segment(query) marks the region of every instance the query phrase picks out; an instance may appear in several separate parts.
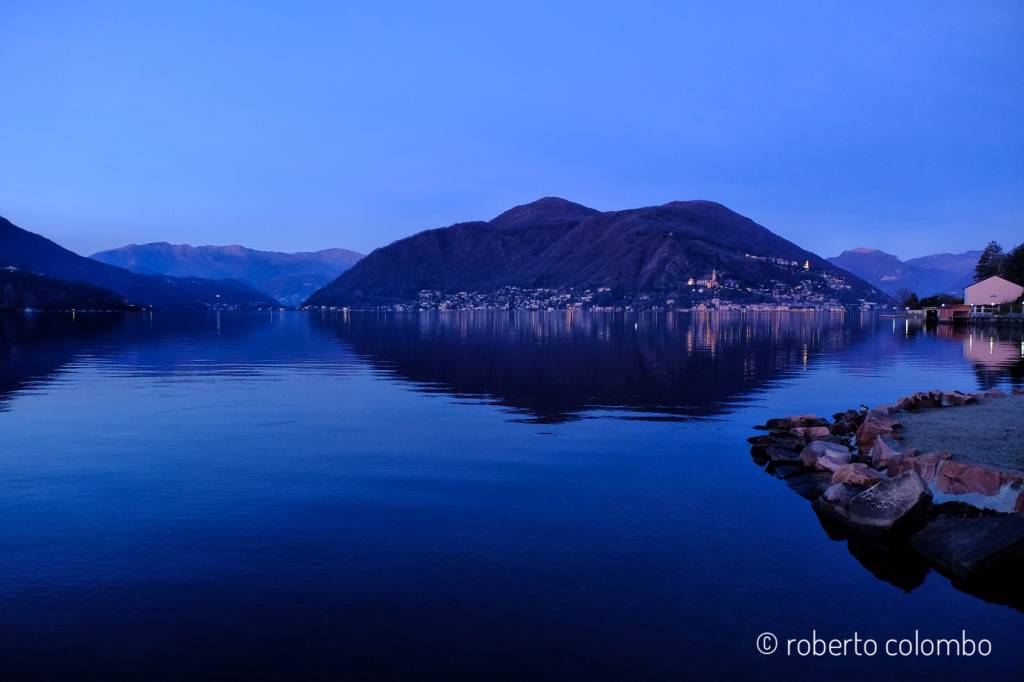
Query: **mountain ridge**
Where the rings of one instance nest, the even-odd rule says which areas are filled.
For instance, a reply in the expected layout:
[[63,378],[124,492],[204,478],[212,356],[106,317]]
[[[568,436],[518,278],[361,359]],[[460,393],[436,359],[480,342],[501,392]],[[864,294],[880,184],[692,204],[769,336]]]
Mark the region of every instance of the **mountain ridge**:
[[21,228],[5,218],[0,217],[0,267],[11,266],[20,270],[71,283],[81,283],[112,291],[131,305],[179,309],[202,309],[221,306],[254,307],[278,307],[279,302],[234,280],[215,281],[201,278],[182,278],[143,275],[81,256],[40,235]]
[[973,270],[981,251],[969,251],[961,253],[942,253],[923,256],[903,261],[896,256],[875,248],[859,247],[843,251],[840,255],[827,258],[831,263],[847,270],[871,283],[895,297],[900,297],[911,291],[920,297],[943,293],[957,294],[973,281]]
[[[470,221],[422,231],[376,250],[308,299],[306,306],[376,306],[409,303],[423,290],[487,292],[510,286],[524,289],[607,290],[609,298],[661,297],[666,305],[709,299],[712,292],[743,302],[822,302],[840,299],[848,304],[862,299],[885,300],[886,294],[717,202],[705,200],[675,201],[660,205],[603,212],[557,197],[547,197],[507,210],[489,221]],[[714,277],[715,284],[703,288],[696,282]]]
[[312,292],[331,281],[362,257],[360,253],[340,248],[334,248],[308,252],[293,252],[263,251],[236,244],[226,245],[205,245],[175,244],[163,241],[129,245],[95,253],[89,258],[140,274],[213,279],[234,279],[288,305],[297,305],[306,299]]

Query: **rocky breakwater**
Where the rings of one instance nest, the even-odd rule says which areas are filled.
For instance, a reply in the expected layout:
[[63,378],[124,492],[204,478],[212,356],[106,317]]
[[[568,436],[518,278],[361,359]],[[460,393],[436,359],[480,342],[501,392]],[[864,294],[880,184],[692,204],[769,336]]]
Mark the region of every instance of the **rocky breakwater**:
[[[1017,583],[1024,567],[1024,471],[980,462],[944,450],[924,451],[903,447],[903,420],[922,410],[948,410],[948,420],[971,419],[975,411],[949,409],[971,405],[983,407],[992,401],[1021,399],[998,391],[974,393],[933,391],[905,395],[892,405],[840,412],[830,420],[812,414],[772,419],[757,428],[767,432],[750,438],[753,460],[809,501],[824,523],[842,528],[848,537],[899,546],[957,581],[987,581],[996,576],[1013,576]],[[1022,442],[1008,447],[1024,447]]]

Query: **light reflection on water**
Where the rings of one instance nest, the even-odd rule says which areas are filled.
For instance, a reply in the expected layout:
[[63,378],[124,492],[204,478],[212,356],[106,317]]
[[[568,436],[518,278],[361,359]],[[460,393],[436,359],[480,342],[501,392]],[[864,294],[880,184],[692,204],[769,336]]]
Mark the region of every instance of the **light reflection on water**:
[[[655,679],[784,675],[789,677],[984,674],[991,679],[1014,679],[1024,638],[1022,613],[966,595],[921,565],[908,572],[825,536],[806,503],[751,465],[745,437],[768,417],[886,403],[914,389],[1010,387],[1024,382],[1020,330],[931,328],[867,315],[460,313],[411,315],[274,313],[248,315],[0,318],[0,605],[0,676],[97,679],[490,677]],[[966,629],[993,639],[995,654],[985,661],[842,661],[813,665],[758,656],[751,646],[757,633],[806,634],[813,628],[834,635],[898,636],[922,627],[947,636]]]

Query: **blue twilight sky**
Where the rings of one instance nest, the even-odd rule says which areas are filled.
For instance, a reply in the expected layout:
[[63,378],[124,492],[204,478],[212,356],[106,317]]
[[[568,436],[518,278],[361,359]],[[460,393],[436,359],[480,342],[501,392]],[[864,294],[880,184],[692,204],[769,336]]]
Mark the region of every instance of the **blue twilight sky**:
[[342,246],[365,252],[423,228],[492,217],[506,208],[547,195],[563,196],[605,211],[695,197],[718,200],[822,256],[860,245],[878,246],[904,257],[1024,240],[1024,2],[923,2],[421,2],[0,2],[0,214],[84,254],[133,242],[241,243],[258,248],[294,250]]

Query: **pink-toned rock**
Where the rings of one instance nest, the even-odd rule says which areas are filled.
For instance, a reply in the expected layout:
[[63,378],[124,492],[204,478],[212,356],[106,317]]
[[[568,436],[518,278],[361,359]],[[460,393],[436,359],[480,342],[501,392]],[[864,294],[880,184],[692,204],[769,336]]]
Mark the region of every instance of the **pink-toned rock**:
[[849,521],[867,531],[882,532],[890,529],[895,525],[912,516],[916,516],[926,508],[931,501],[932,496],[926,484],[916,472],[910,471],[893,478],[887,478],[852,498],[847,507]]
[[815,463],[815,468],[822,471],[827,471],[834,472],[846,465],[849,464],[851,456],[849,452],[843,453],[836,451],[829,451],[817,459]]
[[848,420],[839,420],[831,425],[830,430],[833,435],[846,436],[853,434],[856,429],[856,425]]
[[886,477],[882,473],[862,463],[850,463],[842,466],[835,470],[832,479],[833,484],[849,484],[859,486],[869,487],[882,480]]
[[973,396],[959,391],[951,391],[943,394],[943,403],[948,406],[962,406],[971,403],[976,402],[977,399]]
[[812,427],[807,427],[805,434],[805,438],[809,441],[819,440],[827,437],[831,435],[830,427],[825,426],[816,426]]
[[828,421],[820,417],[813,415],[796,415],[780,418],[775,418],[767,420],[766,427],[770,429],[789,430],[794,430],[808,427],[823,426],[827,425]]
[[789,429],[789,432],[807,441],[812,441],[827,437],[832,434],[828,426],[796,426]]
[[919,406],[916,401],[914,396],[905,396],[898,399],[895,404],[896,408],[902,411],[911,411],[919,409]]
[[1000,471],[1001,479],[1004,484],[1009,483],[1014,484],[1015,487],[1024,487],[1024,472],[1017,469],[1004,469],[996,467]]
[[985,398],[1002,398],[1008,395],[1000,389],[990,389],[985,391],[981,395]]
[[895,406],[900,410],[909,411],[939,407],[942,405],[943,395],[941,391],[936,390],[925,392],[917,392],[911,395],[902,397],[897,401]]
[[879,436],[875,440],[870,450],[870,454],[872,465],[876,467],[881,468],[888,466],[891,461],[900,455],[901,449],[897,442],[885,436]]
[[895,430],[901,426],[899,421],[887,415],[881,413],[877,410],[871,410],[866,417],[864,422],[858,430],[856,436],[857,444],[862,452],[868,452],[874,443],[876,438],[881,435],[889,435],[893,434]]
[[935,478],[936,488],[942,492],[950,494],[958,494],[977,493],[990,496],[998,494],[1003,485],[1009,483],[1015,483],[1024,484],[1024,475],[1018,472],[970,462],[947,460],[939,468]]
[[945,451],[941,451],[918,454],[915,449],[902,453],[888,464],[888,472],[890,476],[896,476],[908,471],[916,471],[926,483],[931,483],[935,478],[940,467],[946,461],[951,459],[951,454]]
[[845,508],[854,495],[859,492],[840,482],[829,487],[823,494],[823,498],[828,502],[838,507]]
[[835,468],[850,461],[851,453],[847,447],[830,441],[818,440],[810,443],[801,451],[800,456],[801,462],[805,467],[831,471]]
[[1014,387],[1012,390],[1012,394],[1015,395],[1024,395],[1024,387]]

